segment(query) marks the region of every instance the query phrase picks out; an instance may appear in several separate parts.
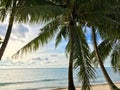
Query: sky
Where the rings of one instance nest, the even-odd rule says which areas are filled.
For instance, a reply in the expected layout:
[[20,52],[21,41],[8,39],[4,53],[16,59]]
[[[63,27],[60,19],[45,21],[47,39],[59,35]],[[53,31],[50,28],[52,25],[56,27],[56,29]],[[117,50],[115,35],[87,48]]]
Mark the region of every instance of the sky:
[[[27,68],[28,67],[37,68],[56,67],[67,67],[68,65],[68,59],[67,59],[64,51],[66,43],[65,39],[64,41],[63,39],[62,42],[56,49],[55,46],[55,41],[53,40],[49,42],[49,43],[44,46],[40,46],[40,47],[37,51],[23,55],[23,57],[16,59],[11,59],[11,57],[13,54],[27,43],[37,36],[39,34],[40,30],[43,26],[42,24],[26,24],[18,23],[14,23],[10,39],[8,43],[7,47],[3,56],[2,61],[0,61],[0,67],[4,67],[3,68],[7,67],[11,68],[16,67],[20,68],[21,67]],[[4,38],[6,32],[7,26],[8,25],[7,22],[2,22],[4,23],[0,23],[0,37]]]
[[[63,39],[61,43],[56,49],[55,46],[55,38],[46,45],[42,47],[41,45],[40,47],[37,51],[23,55],[23,57],[16,59],[11,59],[11,57],[13,54],[27,43],[37,36],[39,34],[40,30],[43,26],[42,24],[30,24],[14,23],[10,39],[6,49],[4,55],[2,59],[2,61],[0,61],[0,67],[5,68],[7,67],[12,68],[23,68],[21,67],[28,68],[47,68],[66,67],[68,66],[68,57],[67,59],[64,51],[66,43],[65,39],[64,41]],[[7,26],[7,21],[0,23],[0,37],[4,38],[6,32]],[[91,50],[93,50],[92,44],[91,41],[91,32],[90,28],[87,28],[87,37],[89,45]],[[107,62],[107,66],[111,66],[108,63],[108,59]],[[101,39],[99,39],[98,42],[101,42]]]

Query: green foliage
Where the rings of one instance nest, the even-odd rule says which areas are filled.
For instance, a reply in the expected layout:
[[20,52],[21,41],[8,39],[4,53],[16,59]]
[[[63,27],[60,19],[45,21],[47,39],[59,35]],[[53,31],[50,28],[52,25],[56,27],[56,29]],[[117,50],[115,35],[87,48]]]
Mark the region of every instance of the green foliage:
[[73,40],[74,39],[73,45],[74,45],[73,51],[74,50],[73,52],[74,54],[73,53],[75,68],[77,68],[79,72],[78,73],[78,77],[80,81],[81,83],[82,81],[82,90],[90,90],[90,81],[91,79],[95,79],[95,73],[94,69],[91,65],[90,54],[89,55],[90,51],[89,53],[89,47],[86,41],[85,35],[83,31],[82,32],[82,27],[80,26],[76,27],[75,28],[72,32],[72,33],[74,36]]
[[115,71],[119,71],[117,70],[120,69],[120,53],[116,52],[118,51],[113,51],[112,56],[111,54],[112,59],[111,60],[111,64],[113,67]]
[[[61,41],[64,38],[68,40],[68,45],[67,43],[66,50],[67,54],[69,54],[71,50],[71,45],[72,43],[73,45],[73,59],[75,68],[79,67],[79,74],[78,74],[80,78],[79,78],[82,83],[82,89],[85,90],[90,89],[90,79],[94,78],[95,76],[94,70],[90,63],[91,63],[90,61],[89,52],[89,48],[86,41],[84,33],[81,28],[83,27],[81,26],[78,27],[76,23],[78,23],[77,20],[77,15],[76,17],[79,8],[81,7],[77,6],[75,10],[73,6],[68,6],[65,11],[67,12],[63,13],[62,13],[58,15],[57,16],[55,19],[56,20],[52,19],[51,18],[51,22],[44,27],[46,28],[43,28],[38,36],[39,37],[37,37],[31,41],[25,46],[14,55],[15,58],[17,56],[15,55],[23,54],[23,52],[27,53],[28,52],[34,51],[39,48],[39,45],[44,45],[44,43],[49,43],[47,42],[55,36],[55,33],[57,33],[56,38],[56,48]],[[73,16],[75,21],[74,26],[74,28],[72,28],[72,24],[71,26],[70,22],[72,19],[71,13]],[[73,5],[79,3],[80,3],[80,1],[78,2],[73,2],[75,3],[69,2]],[[71,38],[70,35],[70,33],[74,34],[74,37]],[[71,39],[73,39],[73,42],[71,43]],[[73,8],[74,10],[76,11],[73,11]],[[55,28],[52,27],[56,26],[55,27]],[[73,13],[74,12],[75,12],[75,14]],[[48,14],[49,16],[49,13]]]
[[[113,41],[115,40],[106,39],[102,41],[98,46],[99,53],[101,58],[101,61],[102,59],[104,63],[104,61],[108,56],[109,55],[110,55],[111,50],[112,52],[113,46]],[[98,62],[95,56],[95,52],[94,50],[91,54],[91,58],[93,61],[93,63],[96,67],[98,64]]]
[[15,55],[12,56],[16,58],[20,55],[19,54],[23,55],[24,53],[31,52],[34,50],[35,52],[38,48],[39,50],[40,43],[41,45],[42,46],[47,43],[49,42],[47,41],[49,41],[54,37],[55,37],[56,32],[58,31],[59,21],[60,20],[56,19],[49,22],[49,23],[42,28],[40,34],[26,45],[18,51],[17,52]]
[[[27,4],[26,7],[21,7],[22,11],[21,13],[19,9],[18,9],[17,13],[18,13],[15,20],[21,21],[25,20],[26,21],[30,21],[32,22],[37,21],[47,22],[48,24],[44,27],[43,28],[38,36],[18,51],[14,56],[25,53],[37,50],[39,47],[39,45],[43,46],[45,44],[49,42],[55,35],[57,32],[56,38],[56,42],[55,46],[57,47],[63,38],[68,40],[68,42],[66,46],[66,52],[69,56],[71,49],[72,44],[73,46],[73,55],[74,67],[78,69],[79,80],[82,82],[82,90],[90,90],[90,79],[94,79],[95,77],[94,69],[91,65],[91,60],[88,44],[86,41],[85,34],[82,29],[82,25],[83,27],[87,22],[87,25],[93,27],[97,27],[97,29],[104,40],[98,47],[101,54],[103,60],[108,55],[112,48],[113,42],[112,44],[114,38],[118,38],[120,37],[119,33],[120,33],[119,27],[120,28],[120,1],[118,0],[46,0],[50,3],[41,3],[41,6],[38,6],[39,3],[45,0],[37,0],[37,3],[33,2],[35,0],[31,0],[32,4]],[[93,52],[92,56],[93,58],[94,56],[94,52]],[[73,37],[70,36],[71,32]],[[111,41],[110,37],[111,38],[113,39]],[[71,25],[71,21],[73,21],[72,23]],[[28,12],[28,13],[25,12],[29,11]]]
[[68,35],[68,30],[66,26],[61,26],[59,33],[57,34],[55,46],[57,47],[63,38],[66,39],[67,39]]
[[[55,18],[58,15],[64,12],[64,9],[62,8],[60,8],[50,1],[44,0],[1,0],[0,7],[0,15],[1,15],[0,19],[3,20],[10,14],[11,14],[14,9],[15,16],[14,17],[15,22],[33,22],[33,23],[41,21],[47,22],[48,21]],[[16,3],[15,4],[15,5],[12,4]]]
[[111,64],[113,67],[115,71],[119,71],[117,70],[120,69],[120,43],[119,39],[115,41],[114,40],[114,44],[113,49],[111,55]]
[[[90,23],[90,22],[88,22],[88,25],[94,24],[93,25],[93,26],[98,28],[96,28],[97,30],[97,31],[100,35],[103,40],[98,46],[99,53],[101,58],[103,61],[104,63],[104,61],[106,58],[106,57],[110,56],[114,58],[112,59],[114,59],[116,55],[116,59],[118,54],[113,54],[116,46],[115,41],[119,39],[120,37],[120,33],[119,35],[120,31],[120,1],[118,0],[102,0],[104,2],[99,1],[101,0],[96,0],[94,3],[97,3],[95,4],[99,6],[95,6],[97,7],[92,9],[96,9],[97,9],[95,13],[94,10],[93,10],[93,14],[96,13],[98,14],[92,18],[90,18],[94,20],[93,21],[94,22],[91,22],[91,24]],[[94,65],[98,65],[98,63],[95,57],[95,52],[93,51],[91,55],[91,57],[93,60]],[[118,65],[113,65],[112,63],[113,67],[115,67]],[[113,61],[111,60],[111,62],[115,62]],[[116,63],[118,61],[117,59]],[[90,21],[92,21],[92,20],[90,20]]]
[[[104,41],[102,42],[98,45],[98,49],[100,53],[99,52],[101,59],[101,61],[102,59],[104,63],[106,59],[107,60],[106,58],[109,56],[111,59],[110,58],[111,64],[112,66],[115,71],[120,71],[118,70],[120,67],[120,48],[119,39],[115,40],[114,38],[114,40],[110,39],[104,39],[106,40],[102,40]],[[95,52],[94,50],[91,54],[91,58],[93,63],[93,65],[98,66],[98,64],[97,60],[95,56]]]

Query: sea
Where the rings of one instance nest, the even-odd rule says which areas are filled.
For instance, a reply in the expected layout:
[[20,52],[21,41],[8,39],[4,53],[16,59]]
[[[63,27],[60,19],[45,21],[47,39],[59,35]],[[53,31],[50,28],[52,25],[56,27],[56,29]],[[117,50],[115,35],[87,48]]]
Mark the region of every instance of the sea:
[[[0,90],[52,90],[56,88],[64,88],[62,87],[66,88],[67,86],[67,81],[68,75],[67,77],[68,69],[66,68],[8,68],[10,69],[5,68],[4,69],[0,69]],[[91,82],[93,84],[105,84],[106,82],[100,68],[95,68],[96,72],[96,79]],[[106,68],[106,69],[109,74],[111,78],[114,82],[120,82],[120,74],[119,72],[115,73],[113,69],[109,67]],[[74,78],[75,84],[76,86],[80,86],[80,82],[78,80],[77,74],[75,70],[74,73],[75,71]]]

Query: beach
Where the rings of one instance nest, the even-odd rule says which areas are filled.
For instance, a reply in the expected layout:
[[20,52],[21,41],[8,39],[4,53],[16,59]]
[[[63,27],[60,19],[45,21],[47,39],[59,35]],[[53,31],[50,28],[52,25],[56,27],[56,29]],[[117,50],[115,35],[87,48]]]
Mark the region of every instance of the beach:
[[[92,85],[91,90],[110,90],[109,85],[107,84],[99,84],[95,85]],[[54,89],[57,90],[68,90],[65,88],[57,88],[59,89]],[[120,83],[115,83],[116,86],[120,88]],[[81,90],[81,88],[79,87],[77,87],[76,90]]]

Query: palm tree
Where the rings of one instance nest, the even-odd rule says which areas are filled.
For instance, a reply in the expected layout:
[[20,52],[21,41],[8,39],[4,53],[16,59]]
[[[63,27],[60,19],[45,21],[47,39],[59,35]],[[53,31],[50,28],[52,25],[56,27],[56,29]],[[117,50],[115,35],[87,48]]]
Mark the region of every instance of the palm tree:
[[96,57],[101,68],[105,78],[109,85],[111,90],[120,90],[118,87],[116,87],[110,78],[103,64],[101,57],[99,53],[98,46],[97,48],[96,35],[94,27],[92,30],[93,36],[93,42],[95,51]]
[[[61,14],[56,18],[57,20],[54,24],[54,20],[49,23],[43,28],[41,33],[35,39],[30,42],[24,47],[19,51],[18,50],[17,55],[20,53],[32,51],[38,49],[39,45],[39,43],[43,45],[49,41],[49,40],[55,36],[54,34],[57,32],[59,31],[59,32],[56,38],[56,45],[58,45],[62,38],[63,36],[66,40],[67,37],[68,41],[67,47],[66,49],[69,54],[70,57],[69,62],[69,69],[71,72],[71,73],[69,72],[69,79],[71,79],[70,83],[69,81],[69,86],[72,85],[72,87],[68,87],[69,89],[74,90],[73,81],[70,77],[72,77],[72,70],[71,70],[73,66],[72,64],[74,63],[75,68],[80,67],[80,71],[79,74],[80,80],[84,80],[82,82],[84,87],[81,89],[86,90],[86,89],[88,90],[91,88],[89,87],[85,87],[86,85],[90,85],[89,78],[93,78],[93,76],[90,76],[94,74],[93,70],[90,64],[91,63],[90,60],[88,46],[85,38],[84,33],[81,28],[86,24],[84,23],[88,23],[89,26],[96,26],[104,37],[111,35],[113,38],[116,34],[116,36],[120,36],[118,34],[119,31],[117,27],[117,29],[114,35],[112,33],[114,29],[112,29],[119,26],[114,25],[120,23],[114,19],[117,19],[120,13],[119,12],[119,6],[120,2],[117,0],[75,0],[70,0],[67,2],[67,6],[65,2],[64,3],[66,6],[66,10],[67,10],[65,14]],[[90,75],[86,74],[90,72],[91,73]],[[90,71],[86,71],[89,69],[90,67]],[[58,31],[57,30],[56,28],[59,28]],[[109,29],[110,31],[108,32],[107,30]],[[54,2],[56,1],[58,0],[54,0]],[[59,0],[57,3],[59,4]],[[115,89],[111,88],[114,90],[117,90]],[[104,68],[104,66],[101,67]],[[113,11],[114,9],[114,13]]]
[[[110,52],[110,49],[111,51],[113,45],[115,45],[114,42],[115,40],[120,38],[120,34],[119,36],[120,30],[119,32],[120,24],[120,13],[119,9],[120,1],[115,0],[107,1],[108,0],[104,1],[100,4],[99,2],[97,10],[100,11],[98,10],[102,11],[102,14],[100,14],[96,17],[94,17],[93,22],[88,22],[88,25],[92,27],[92,32],[94,48],[94,55],[96,55],[96,59],[98,64],[99,64],[101,68],[105,78],[109,85],[111,89],[112,90],[120,90],[120,89],[116,87],[110,78],[104,67],[103,62],[103,61],[105,58]],[[96,32],[99,32],[100,35],[104,41],[102,44],[104,44],[104,46],[100,44],[99,48],[97,47]],[[100,10],[102,9],[104,8],[104,10]],[[113,54],[112,54],[113,56],[115,55]],[[115,62],[114,66],[116,64]],[[99,49],[100,48],[102,49]],[[114,50],[113,51],[114,53]],[[105,52],[107,53],[104,53]],[[114,59],[115,61],[115,58]]]
[[[7,17],[9,16],[9,21],[7,30],[4,41],[0,49],[0,61],[4,53],[6,47],[9,40],[13,25],[14,22],[34,22],[32,23],[37,22],[43,20],[45,21],[43,22],[48,21],[55,17],[56,15],[61,13],[62,11],[62,9],[58,8],[52,3],[52,6],[51,3],[46,0],[1,0],[0,3],[0,16],[1,14],[0,20],[2,21]],[[48,15],[49,12],[49,17]],[[48,12],[45,12],[46,11]]]
[[[120,61],[119,63],[120,57],[120,43],[119,45],[120,40],[118,39],[114,39],[109,38],[105,39],[97,46],[98,50],[100,53],[99,52],[102,62],[104,63],[106,59],[108,56],[111,57],[110,61],[113,69],[116,71],[118,71],[120,67]],[[91,57],[93,61],[93,64],[96,66],[98,66],[98,64],[97,60],[95,56],[95,50],[91,53]]]
[[[112,90],[120,90],[120,89],[116,87],[110,78],[104,67],[103,62],[103,61],[108,54],[109,54],[111,49],[112,49],[112,46],[115,40],[120,38],[120,34],[119,36],[120,30],[119,32],[120,24],[120,8],[119,10],[120,1],[114,0],[108,1],[110,0],[102,0],[102,3],[101,0],[98,0],[95,2],[97,6],[92,6],[97,8],[96,12],[92,13],[95,15],[93,15],[94,17],[89,19],[93,19],[93,21],[91,20],[89,20],[88,25],[92,27],[93,38],[94,50],[94,58],[96,54],[96,58],[98,65],[99,64],[101,68],[105,78],[109,85],[111,89]],[[104,47],[100,46],[101,48],[102,49],[98,49],[97,44],[96,36],[96,32],[99,32],[100,35],[104,41]],[[93,12],[94,10],[96,8],[93,8]],[[106,52],[107,53],[102,53],[102,52]],[[116,64],[115,62],[114,66]],[[114,56],[113,53],[112,55]],[[96,13],[98,14],[95,14]],[[114,59],[115,61],[115,58]]]
[[[82,29],[83,25],[87,22],[81,23],[79,22],[80,18],[79,18],[81,10],[82,9],[85,9],[87,12],[87,9],[83,7],[87,7],[88,9],[87,5],[90,4],[91,4],[89,0],[86,5],[86,1],[76,0],[63,0],[63,2],[55,0],[52,0],[59,5],[61,8],[61,4],[64,5],[65,5],[66,12],[64,13],[59,14],[56,18],[47,23],[41,30],[40,34],[34,39],[31,41],[17,52],[18,53],[13,56],[16,57],[21,53],[23,54],[25,52],[30,52],[38,49],[40,45],[39,44],[43,45],[42,46],[47,43],[56,36],[56,46],[55,44],[56,48],[61,41],[63,37],[65,39],[68,41],[66,48],[66,51],[69,57],[68,76],[68,90],[75,90],[75,88],[73,80],[73,67],[77,68],[79,70],[78,75],[79,75],[79,79],[82,83],[82,90],[90,90],[90,79],[92,79],[95,77],[94,74],[94,69],[91,65],[89,53],[89,47],[86,41],[85,35],[83,30]],[[85,2],[85,6],[83,6],[84,4]],[[84,18],[84,14],[82,17]],[[83,12],[85,10],[81,11]],[[80,9],[80,13],[79,11]]]

